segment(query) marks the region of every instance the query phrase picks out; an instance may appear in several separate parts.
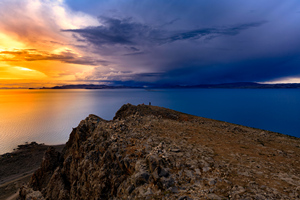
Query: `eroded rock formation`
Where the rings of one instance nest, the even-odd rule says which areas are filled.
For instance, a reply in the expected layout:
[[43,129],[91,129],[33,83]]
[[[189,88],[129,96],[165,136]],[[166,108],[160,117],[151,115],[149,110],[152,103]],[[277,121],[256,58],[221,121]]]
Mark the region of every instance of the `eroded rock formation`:
[[28,185],[22,187],[20,191],[20,199],[146,199],[292,199],[300,198],[300,165],[299,161],[300,151],[300,139],[279,134],[189,115],[160,107],[141,105],[135,106],[127,104],[120,109],[112,121],[106,121],[96,116],[92,115],[81,121],[77,128],[74,128],[61,155],[51,147],[46,153],[40,169],[35,172]]

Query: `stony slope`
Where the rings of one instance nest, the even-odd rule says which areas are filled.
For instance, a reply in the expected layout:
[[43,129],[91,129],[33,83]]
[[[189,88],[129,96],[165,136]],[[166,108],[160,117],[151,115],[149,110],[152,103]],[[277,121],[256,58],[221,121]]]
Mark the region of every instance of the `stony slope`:
[[[49,146],[41,144],[37,144],[36,142],[32,142],[28,144],[19,145],[13,152],[0,155],[0,200],[3,200],[16,193],[22,184],[28,182],[28,181],[35,170],[38,169],[42,161],[45,152]],[[56,150],[61,151],[65,145],[58,145],[54,146]]]
[[92,114],[84,120],[73,130],[65,147],[61,154],[50,148],[47,152],[39,170],[35,172],[27,186],[23,186],[20,191],[20,199],[180,199],[299,199],[300,189],[300,139],[284,135],[189,115],[160,107],[141,105],[135,106],[128,104],[121,107],[112,121],[106,121]]

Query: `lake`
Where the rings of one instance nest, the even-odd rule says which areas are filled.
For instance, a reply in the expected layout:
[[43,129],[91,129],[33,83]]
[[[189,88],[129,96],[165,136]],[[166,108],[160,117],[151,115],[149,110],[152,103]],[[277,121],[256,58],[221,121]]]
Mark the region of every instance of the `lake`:
[[130,103],[135,105],[150,102],[154,105],[173,109],[190,114],[272,131],[290,135],[300,137],[300,90],[296,89],[159,89],[155,90],[133,89],[104,89],[102,90],[0,90],[0,154],[11,151],[19,144],[34,141],[47,144],[60,144],[65,143],[68,139],[73,127],[77,126],[79,122],[90,114],[95,114],[107,120],[111,120],[116,112],[123,104]]

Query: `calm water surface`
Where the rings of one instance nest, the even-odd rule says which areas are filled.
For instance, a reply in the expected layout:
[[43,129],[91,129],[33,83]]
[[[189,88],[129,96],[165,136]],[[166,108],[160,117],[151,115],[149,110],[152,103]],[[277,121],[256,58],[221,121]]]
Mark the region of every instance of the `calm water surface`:
[[64,143],[68,140],[72,127],[76,127],[80,121],[90,114],[95,114],[107,120],[111,120],[118,109],[125,103],[130,103],[135,105],[143,103],[166,107],[190,114],[229,122],[278,132],[298,137],[300,137],[300,90],[296,89],[181,89],[163,89],[157,90],[129,89],[115,89],[113,90],[0,90],[0,154],[10,151],[20,143],[35,141],[40,143],[53,144],[59,144]]

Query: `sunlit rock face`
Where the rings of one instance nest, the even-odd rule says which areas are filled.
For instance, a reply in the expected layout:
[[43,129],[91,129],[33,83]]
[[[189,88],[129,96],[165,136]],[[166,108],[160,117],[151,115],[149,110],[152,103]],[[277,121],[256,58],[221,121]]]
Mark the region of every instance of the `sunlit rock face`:
[[50,148],[46,153],[40,169],[35,172],[28,185],[21,187],[19,199],[164,199],[279,199],[288,199],[299,198],[299,187],[300,183],[299,171],[300,139],[279,134],[208,119],[193,116],[154,106],[139,105],[135,106],[128,104],[121,107],[112,121],[106,121],[96,116],[92,115],[81,121],[78,127],[74,128],[64,149],[61,154]]

